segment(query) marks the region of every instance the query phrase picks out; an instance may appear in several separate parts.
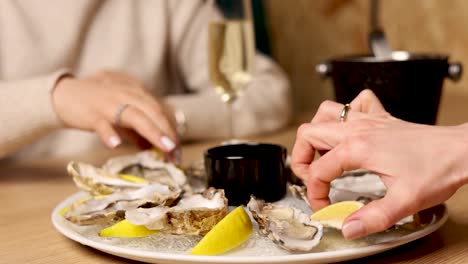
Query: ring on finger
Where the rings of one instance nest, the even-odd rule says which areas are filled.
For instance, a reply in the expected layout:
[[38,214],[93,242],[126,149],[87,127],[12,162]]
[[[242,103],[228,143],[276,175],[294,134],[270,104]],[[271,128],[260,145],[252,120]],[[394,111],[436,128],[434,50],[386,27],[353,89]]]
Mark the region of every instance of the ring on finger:
[[121,116],[122,114],[130,105],[126,103],[119,105],[115,112],[114,119],[116,125],[119,125],[121,122]]
[[350,104],[348,103],[349,104],[345,104],[339,116],[339,121],[341,122],[345,122],[347,118],[349,112],[351,108]]

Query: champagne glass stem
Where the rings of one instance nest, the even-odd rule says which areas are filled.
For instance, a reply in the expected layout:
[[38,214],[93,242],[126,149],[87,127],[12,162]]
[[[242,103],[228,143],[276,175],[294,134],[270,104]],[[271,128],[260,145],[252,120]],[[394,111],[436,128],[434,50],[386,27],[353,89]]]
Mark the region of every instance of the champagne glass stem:
[[234,127],[233,110],[233,102],[230,102],[226,103],[227,107],[228,123],[228,139],[230,140],[234,139]]

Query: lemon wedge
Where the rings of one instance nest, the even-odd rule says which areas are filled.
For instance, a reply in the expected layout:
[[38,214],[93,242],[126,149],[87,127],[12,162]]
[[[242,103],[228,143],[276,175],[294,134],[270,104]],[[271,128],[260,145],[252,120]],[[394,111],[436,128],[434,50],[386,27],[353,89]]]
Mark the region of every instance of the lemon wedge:
[[203,238],[189,253],[193,255],[219,255],[235,248],[240,245],[248,239],[252,232],[252,222],[242,206],[239,206],[227,215],[208,232]]
[[[68,212],[70,211],[71,207],[72,206],[67,206],[63,208],[59,211],[59,214],[63,216],[64,215]],[[91,199],[91,197],[84,197],[86,198],[79,199],[74,203],[82,203],[86,201]]]
[[142,225],[135,225],[131,223],[127,220],[123,220],[113,225],[103,229],[98,234],[102,237],[124,237],[131,238],[149,236],[159,231],[157,230],[151,230]]
[[365,205],[361,202],[355,201],[344,201],[342,202],[335,203],[321,209],[311,215],[311,220],[320,222],[325,226],[334,228],[341,229],[343,223],[348,216],[359,209]]
[[127,174],[119,174],[119,177],[124,180],[131,182],[138,183],[148,183],[148,180],[144,178],[133,175]]

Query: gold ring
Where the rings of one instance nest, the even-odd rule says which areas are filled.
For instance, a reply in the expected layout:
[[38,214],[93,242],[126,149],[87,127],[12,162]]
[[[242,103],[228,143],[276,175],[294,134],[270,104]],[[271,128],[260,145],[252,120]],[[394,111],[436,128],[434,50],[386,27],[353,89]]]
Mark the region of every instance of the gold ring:
[[340,114],[339,119],[340,122],[344,122],[346,121],[349,110],[351,109],[350,104],[345,104]]
[[124,103],[126,104],[120,104],[115,113],[115,124],[118,125],[120,124],[121,120],[121,116],[125,109],[126,109],[131,105]]

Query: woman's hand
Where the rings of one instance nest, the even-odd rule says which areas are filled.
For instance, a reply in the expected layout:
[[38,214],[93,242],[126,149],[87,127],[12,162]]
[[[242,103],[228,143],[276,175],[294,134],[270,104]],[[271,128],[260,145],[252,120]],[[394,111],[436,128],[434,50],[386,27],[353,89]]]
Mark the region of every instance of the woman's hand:
[[[322,105],[311,123],[304,124],[299,128],[292,156],[291,166],[294,172],[306,182],[308,189],[308,197],[312,207],[316,210],[329,204],[330,182],[346,171],[363,168],[379,175],[388,189],[384,198],[370,203],[347,218],[342,231],[346,239],[353,239],[387,229],[401,219],[416,212],[445,201],[460,187],[466,182],[468,167],[466,160],[468,156],[468,126],[440,127],[409,123],[390,116],[383,108],[372,92],[366,90],[353,101],[345,123],[337,120],[343,107],[341,103],[327,102]],[[317,160],[313,160],[315,151],[327,152]]]
[[[53,102],[56,113],[66,126],[83,130],[94,131],[98,134],[106,145],[113,148],[120,144],[123,137],[134,141],[141,137],[153,145],[168,153],[172,152],[176,147],[178,143],[174,127],[173,113],[169,107],[165,105],[163,101],[154,97],[144,89],[143,84],[133,77],[123,73],[103,71],[87,78],[79,79],[64,77],[58,82],[53,93]],[[123,111],[118,115],[119,107]]]

